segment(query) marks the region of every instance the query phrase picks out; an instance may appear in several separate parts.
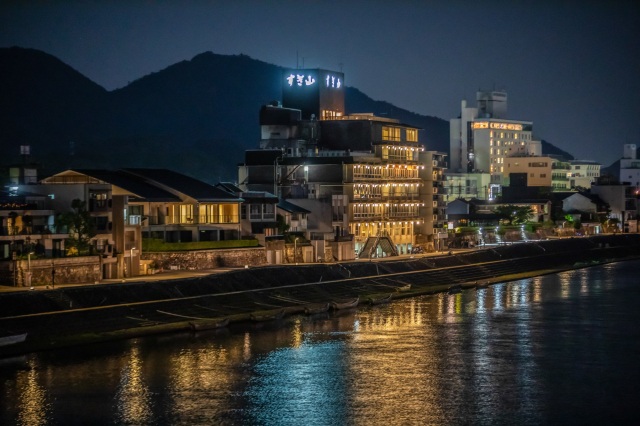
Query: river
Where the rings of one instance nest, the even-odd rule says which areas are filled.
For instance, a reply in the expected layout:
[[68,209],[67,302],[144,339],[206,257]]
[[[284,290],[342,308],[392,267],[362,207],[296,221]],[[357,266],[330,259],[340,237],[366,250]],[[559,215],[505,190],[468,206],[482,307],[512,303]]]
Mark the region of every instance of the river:
[[484,289],[403,299],[384,305],[360,308],[337,315],[297,316],[262,325],[233,325],[225,330],[158,336],[41,353],[0,360],[0,425],[377,425],[493,425],[640,424],[637,405],[640,400],[640,261],[627,261],[494,285]]

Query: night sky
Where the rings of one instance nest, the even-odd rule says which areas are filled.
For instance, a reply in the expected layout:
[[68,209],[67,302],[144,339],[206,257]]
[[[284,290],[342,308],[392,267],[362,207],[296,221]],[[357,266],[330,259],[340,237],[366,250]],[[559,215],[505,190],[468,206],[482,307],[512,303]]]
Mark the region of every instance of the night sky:
[[122,87],[136,79],[206,51],[222,54],[246,54],[253,58],[285,67],[323,68],[345,72],[345,82],[377,100],[383,100],[416,113],[448,119],[459,116],[461,99],[474,101],[476,89],[507,90],[509,98],[509,118],[534,121],[534,137],[544,139],[582,159],[598,161],[607,167],[621,156],[624,143],[640,144],[636,127],[640,121],[640,1],[348,1],[158,1],[5,1],[0,2],[0,47],[16,46],[39,49],[54,55],[108,90]]

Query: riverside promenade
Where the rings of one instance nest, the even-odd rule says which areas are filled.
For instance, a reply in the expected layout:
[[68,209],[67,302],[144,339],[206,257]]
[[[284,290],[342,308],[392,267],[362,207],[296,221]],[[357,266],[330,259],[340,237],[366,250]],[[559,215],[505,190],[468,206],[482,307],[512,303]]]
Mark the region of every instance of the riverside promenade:
[[281,316],[303,314],[309,306],[357,298],[361,304],[434,293],[485,287],[494,283],[640,257],[640,234],[623,234],[522,243],[461,251],[452,254],[403,256],[376,261],[362,260],[350,262],[323,264],[278,265],[227,270],[195,271],[179,271],[142,277],[137,281],[112,280],[106,284],[62,285],[50,290],[14,290],[0,292],[0,329],[29,334],[27,340],[19,345],[0,347],[0,356],[151,334],[188,331],[194,323],[228,320],[229,326],[251,322],[255,318],[267,318],[276,312]]

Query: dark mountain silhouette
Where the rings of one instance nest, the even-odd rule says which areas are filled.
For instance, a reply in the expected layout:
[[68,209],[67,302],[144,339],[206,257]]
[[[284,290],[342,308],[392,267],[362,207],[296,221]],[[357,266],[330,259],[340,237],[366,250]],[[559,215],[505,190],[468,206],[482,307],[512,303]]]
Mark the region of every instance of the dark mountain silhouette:
[[620,160],[617,160],[610,165],[606,167],[601,167],[600,174],[602,176],[608,176],[612,177],[616,180],[619,180],[620,172]]
[[[258,115],[261,106],[282,97],[282,67],[256,60],[244,55],[219,55],[207,52],[143,77],[122,88],[109,92],[51,55],[37,50],[14,47],[0,49],[0,139],[4,155],[3,164],[18,161],[20,145],[31,145],[33,158],[43,165],[42,176],[68,168],[107,168],[140,167],[169,168],[212,183],[237,180],[237,164],[243,161],[245,149],[258,148],[260,135]],[[374,101],[354,87],[347,87],[344,95],[347,113],[372,112],[380,116],[399,119],[403,123],[425,129],[419,133],[420,141],[430,150],[449,152],[449,123],[443,119],[416,114],[382,101]],[[543,141],[543,152],[558,149]]]

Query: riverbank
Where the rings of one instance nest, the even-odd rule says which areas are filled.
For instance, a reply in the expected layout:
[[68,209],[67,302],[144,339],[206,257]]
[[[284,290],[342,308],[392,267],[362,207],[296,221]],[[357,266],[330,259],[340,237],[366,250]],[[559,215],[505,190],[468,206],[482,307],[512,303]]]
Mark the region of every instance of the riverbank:
[[468,251],[457,255],[423,256],[399,260],[287,266],[270,266],[237,270],[176,280],[65,287],[47,291],[29,291],[7,292],[0,294],[0,329],[6,332],[29,333],[24,343],[0,347],[0,356],[5,356],[67,346],[134,337],[157,333],[168,333],[189,330],[192,323],[214,322],[227,318],[229,324],[254,321],[258,317],[281,312],[285,315],[303,315],[309,305],[358,298],[360,305],[390,296],[390,300],[447,291],[451,292],[570,269],[640,257],[640,235],[624,234],[532,242]]

